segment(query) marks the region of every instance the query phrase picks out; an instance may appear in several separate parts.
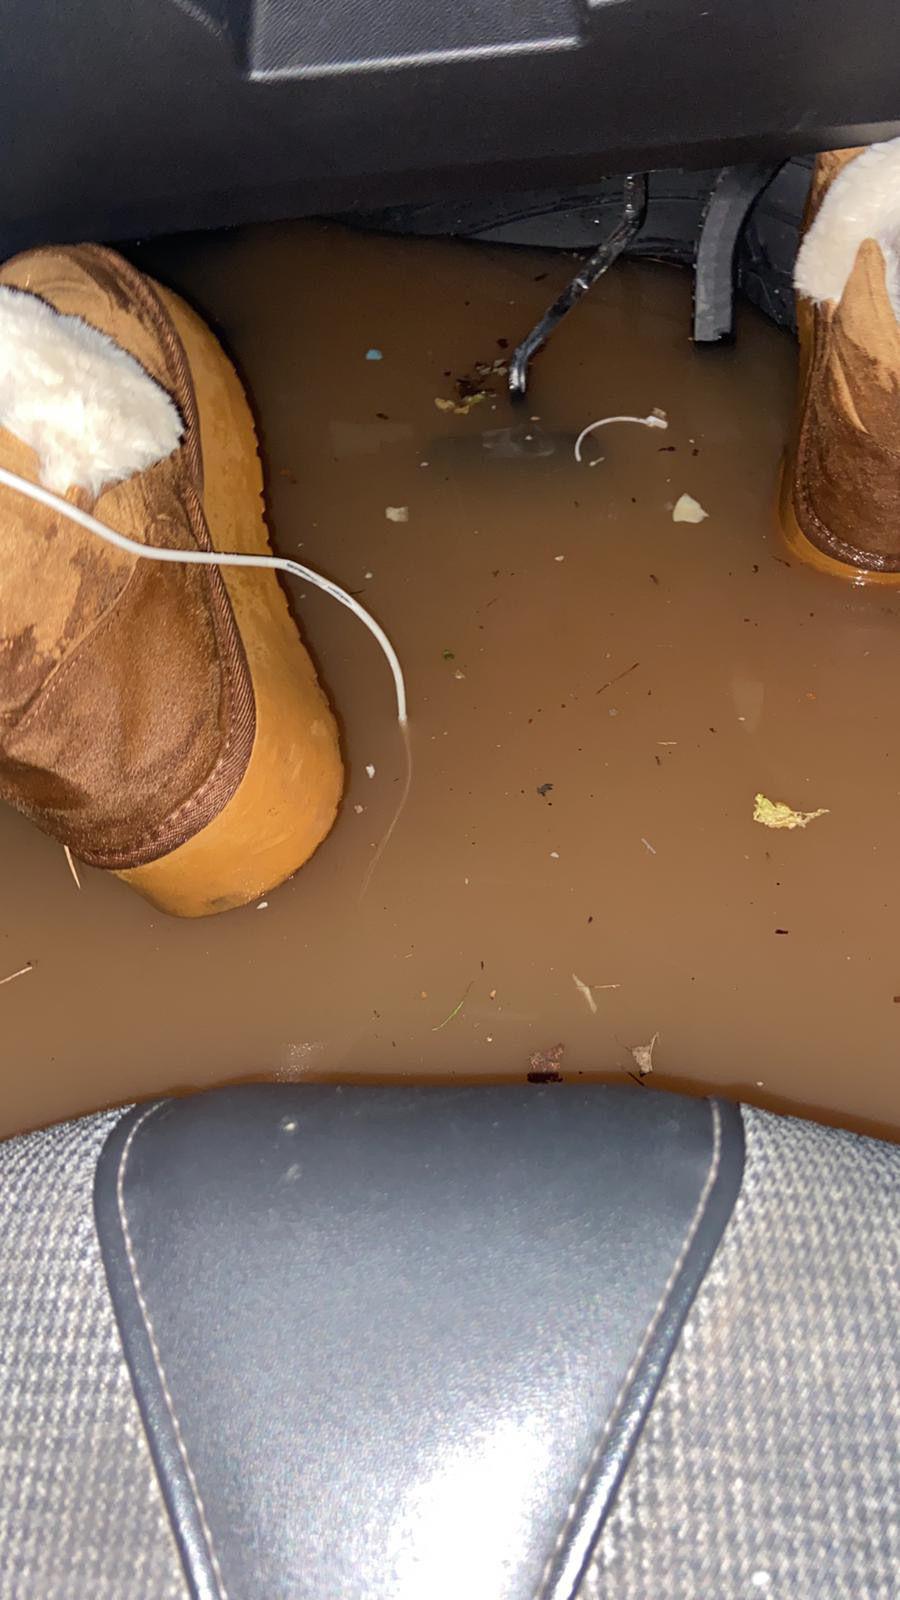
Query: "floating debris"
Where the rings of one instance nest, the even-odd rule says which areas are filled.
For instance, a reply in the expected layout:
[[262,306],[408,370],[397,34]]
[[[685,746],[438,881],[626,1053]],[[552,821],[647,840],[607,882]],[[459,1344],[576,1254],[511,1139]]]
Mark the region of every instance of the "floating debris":
[[[508,370],[508,363],[500,356],[490,363],[480,362],[475,364],[474,369],[476,376],[483,379],[492,376],[503,376]],[[459,380],[464,384],[471,380]]]
[[594,991],[613,991],[621,988],[621,983],[607,983],[587,985],[577,975],[572,973],[573,982],[578,990],[582,994],[592,1013],[596,1014],[598,1010],[597,1004],[594,998]]
[[33,970],[33,964],[29,962],[24,966],[8,975],[0,980],[0,986],[3,986]]
[[487,395],[483,390],[467,395],[458,402],[441,397],[435,397],[434,404],[440,411],[462,416],[468,415],[472,408],[486,399]]
[[598,696],[606,691],[639,668],[641,662],[636,662],[626,668],[612,678],[608,680],[595,691]]
[[572,981],[580,995],[584,995],[589,1008],[596,1017],[597,1011],[597,1003],[594,999],[594,989],[621,989],[621,984],[586,984],[576,973],[572,973]]
[[367,764],[365,769],[369,779],[374,779],[376,771],[374,764]]
[[573,973],[572,976],[573,982],[578,992],[582,995],[592,1014],[597,1014],[598,1007],[592,991],[592,987],[586,983]]
[[[659,428],[666,429],[668,424],[664,413],[657,410],[646,417],[639,417],[623,415],[612,416],[599,419],[585,427],[577,438],[574,448],[574,454],[576,462],[581,463],[582,459],[581,448],[584,440],[596,430],[610,424],[627,423],[639,425],[651,428]],[[596,460],[603,460],[601,456]]]
[[80,879],[72,854],[68,845],[64,845],[63,847],[68,866],[77,888],[80,892],[82,886]]
[[450,1013],[440,1023],[433,1027],[431,1031],[435,1032],[440,1031],[444,1028],[458,1016],[463,1008],[473,985],[474,979],[467,986],[460,1000]]
[[367,350],[365,357],[366,361],[373,362],[380,362],[383,358],[383,352],[379,349],[374,347]]
[[268,900],[260,901],[255,909],[260,910],[267,909],[269,904]]
[[641,836],[641,842],[650,854],[655,856],[657,853],[656,848],[645,837]]
[[684,493],[677,500],[672,511],[672,521],[679,523],[697,524],[708,518],[708,513],[693,496]]
[[656,1031],[649,1043],[631,1047],[630,1052],[637,1068],[638,1076],[642,1079],[653,1071],[653,1052],[660,1036]]
[[759,792],[755,797],[753,815],[753,821],[772,829],[805,829],[810,822],[830,813],[826,807],[807,812],[796,811],[782,801],[774,802]]
[[407,523],[409,520],[409,508],[406,506],[387,506],[385,509],[386,520],[396,523]]
[[533,1053],[530,1058],[530,1069],[527,1074],[527,1082],[536,1084],[557,1083],[562,1082],[561,1066],[565,1047],[561,1042],[551,1047]]

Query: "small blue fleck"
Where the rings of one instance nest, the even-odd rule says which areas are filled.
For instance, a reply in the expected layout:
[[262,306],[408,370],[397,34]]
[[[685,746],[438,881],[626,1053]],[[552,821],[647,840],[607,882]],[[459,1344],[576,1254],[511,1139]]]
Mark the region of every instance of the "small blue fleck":
[[383,358],[381,350],[374,348],[370,348],[366,353],[365,360],[374,362],[383,360]]

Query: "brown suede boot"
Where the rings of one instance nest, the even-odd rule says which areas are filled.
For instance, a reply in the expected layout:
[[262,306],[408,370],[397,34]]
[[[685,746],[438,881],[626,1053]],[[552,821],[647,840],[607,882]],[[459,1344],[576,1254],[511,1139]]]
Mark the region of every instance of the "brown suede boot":
[[[115,872],[164,910],[193,917],[242,905],[285,879],[311,855],[332,826],[343,785],[335,723],[273,572],[161,564],[121,552],[5,486],[0,486],[0,794],[85,862]],[[251,417],[238,377],[208,330],[176,297],[158,288],[112,252],[92,246],[31,251],[0,270],[0,466],[64,494],[71,503],[139,542],[181,548],[266,553],[261,471]]]
[[800,386],[796,435],[782,478],[781,519],[789,544],[796,553],[820,568],[862,582],[900,583],[900,272],[900,140],[884,145],[823,154],[817,158],[806,218],[806,230],[795,273],[800,344]]

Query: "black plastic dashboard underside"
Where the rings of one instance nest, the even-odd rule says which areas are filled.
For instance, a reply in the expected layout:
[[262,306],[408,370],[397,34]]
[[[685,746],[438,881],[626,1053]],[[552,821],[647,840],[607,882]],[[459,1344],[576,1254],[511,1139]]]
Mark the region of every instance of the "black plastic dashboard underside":
[[900,130],[900,8],[891,0],[701,0],[471,0],[441,7],[435,0],[55,0],[5,0],[0,68],[0,246],[6,251],[51,239],[132,237],[152,232],[241,222],[582,181],[636,168],[718,165],[868,141]]

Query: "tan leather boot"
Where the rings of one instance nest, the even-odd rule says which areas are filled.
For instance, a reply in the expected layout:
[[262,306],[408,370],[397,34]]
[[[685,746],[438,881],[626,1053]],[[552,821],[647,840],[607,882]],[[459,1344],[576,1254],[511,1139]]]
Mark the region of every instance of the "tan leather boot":
[[789,544],[796,553],[822,569],[862,582],[900,583],[900,206],[900,142],[824,154],[817,158],[806,218],[806,230],[795,270],[800,348],[800,384],[796,435],[782,476],[781,519]]
[[[270,572],[159,564],[118,551],[7,487],[0,487],[0,795],[88,863],[115,872],[162,909],[193,917],[242,905],[285,879],[312,854],[332,826],[341,792],[342,770],[335,724],[276,577]],[[0,466],[65,494],[69,501],[140,543],[266,553],[261,471],[252,419],[238,377],[208,330],[182,303],[104,248],[83,246],[26,253],[0,267]]]

